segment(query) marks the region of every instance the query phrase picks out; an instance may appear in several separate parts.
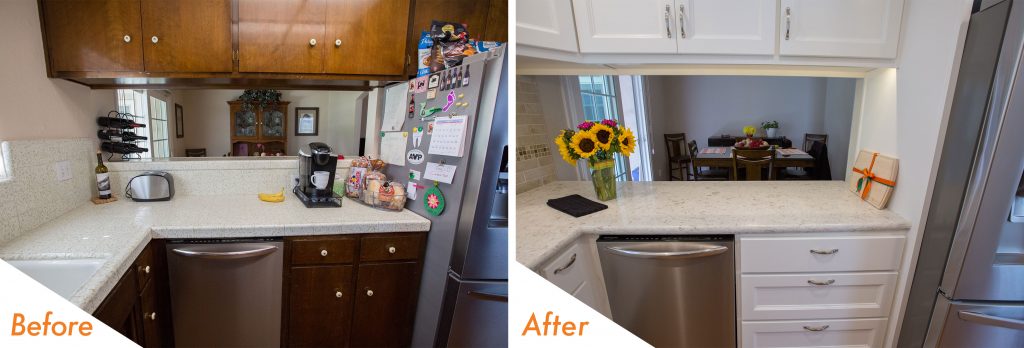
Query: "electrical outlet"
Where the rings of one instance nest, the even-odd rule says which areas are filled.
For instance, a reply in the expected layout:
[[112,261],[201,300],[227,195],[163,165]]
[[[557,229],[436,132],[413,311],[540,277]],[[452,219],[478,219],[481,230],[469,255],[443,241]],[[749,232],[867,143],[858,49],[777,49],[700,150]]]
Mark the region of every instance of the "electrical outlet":
[[60,161],[55,164],[55,169],[56,177],[58,181],[66,181],[72,179],[72,173],[69,161]]

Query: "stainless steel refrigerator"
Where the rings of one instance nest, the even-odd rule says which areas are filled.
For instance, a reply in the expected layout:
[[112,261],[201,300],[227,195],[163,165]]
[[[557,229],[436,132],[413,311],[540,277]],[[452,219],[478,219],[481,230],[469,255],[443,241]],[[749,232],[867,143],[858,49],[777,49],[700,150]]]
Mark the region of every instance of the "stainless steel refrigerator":
[[898,347],[1024,347],[1024,175],[1024,70],[1020,60],[1024,40],[1024,0],[976,1],[972,11],[938,170],[906,313],[899,334]]
[[[422,161],[407,161],[404,166],[390,165],[385,169],[388,176],[404,184],[410,181],[410,171],[417,171],[424,177],[415,181],[424,187],[417,190],[417,200],[408,200],[405,207],[431,221],[417,311],[412,346],[507,346],[507,291],[508,242],[507,213],[502,212],[507,203],[508,90],[507,54],[503,45],[486,53],[465,58],[461,66],[439,72],[439,86],[436,93],[425,92],[411,93],[415,110],[405,120],[401,130],[409,133],[408,148],[422,151]],[[433,155],[429,150],[432,138],[430,123],[452,116],[467,116],[465,137],[462,156]],[[456,166],[451,185],[440,181],[437,185],[445,199],[444,211],[438,216],[430,215],[424,207],[425,191],[435,183],[425,177],[427,163],[440,163]],[[445,111],[424,117],[419,114],[424,109],[441,108],[454,102],[462,105],[452,105]],[[415,140],[413,128],[426,127],[421,139]]]

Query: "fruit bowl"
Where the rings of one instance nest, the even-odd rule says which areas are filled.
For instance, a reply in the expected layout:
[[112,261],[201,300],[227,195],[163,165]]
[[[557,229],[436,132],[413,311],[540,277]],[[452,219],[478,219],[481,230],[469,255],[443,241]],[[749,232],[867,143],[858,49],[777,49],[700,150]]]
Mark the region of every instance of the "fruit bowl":
[[749,150],[764,150],[769,148],[770,146],[767,142],[761,139],[751,138],[746,138],[735,143],[733,147],[734,149]]

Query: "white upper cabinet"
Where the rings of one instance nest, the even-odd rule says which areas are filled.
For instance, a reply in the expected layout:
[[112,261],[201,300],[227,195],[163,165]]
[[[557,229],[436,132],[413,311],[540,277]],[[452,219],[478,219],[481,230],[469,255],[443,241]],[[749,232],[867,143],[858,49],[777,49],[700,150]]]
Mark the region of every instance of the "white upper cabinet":
[[678,53],[715,54],[738,54],[773,55],[775,50],[776,24],[776,0],[676,0],[677,5],[675,9],[679,28]]
[[676,39],[677,35],[675,3],[671,0],[572,0],[580,49],[584,53],[677,53]]
[[579,51],[571,4],[570,0],[518,0],[516,7],[516,21],[517,43],[523,45],[527,45],[551,49],[574,52]]
[[779,55],[788,56],[849,57],[856,58],[896,58],[904,0],[782,0],[780,10]]

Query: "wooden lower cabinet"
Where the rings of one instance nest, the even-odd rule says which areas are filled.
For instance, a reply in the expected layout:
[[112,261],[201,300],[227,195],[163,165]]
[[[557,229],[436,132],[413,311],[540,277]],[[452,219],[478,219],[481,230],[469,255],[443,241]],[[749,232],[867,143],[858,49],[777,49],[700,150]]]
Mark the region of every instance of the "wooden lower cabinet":
[[289,293],[289,305],[287,321],[289,328],[287,340],[288,346],[297,347],[342,347],[346,345],[352,319],[353,285],[353,265],[341,265],[339,266],[325,266],[295,267],[290,270]]
[[108,296],[93,314],[96,318],[131,340],[141,345],[142,341],[141,332],[141,312],[138,295],[137,277],[133,269],[129,269],[114,287]]
[[171,324],[169,290],[167,278],[166,258],[163,241],[153,240],[144,250],[93,314],[98,319],[134,342],[144,347],[166,347],[173,346],[173,333]]
[[420,267],[419,262],[401,262],[399,263],[365,264],[359,266],[355,305],[353,317],[358,319],[353,322],[352,328],[351,347],[397,347],[408,346],[410,342],[417,299]]

